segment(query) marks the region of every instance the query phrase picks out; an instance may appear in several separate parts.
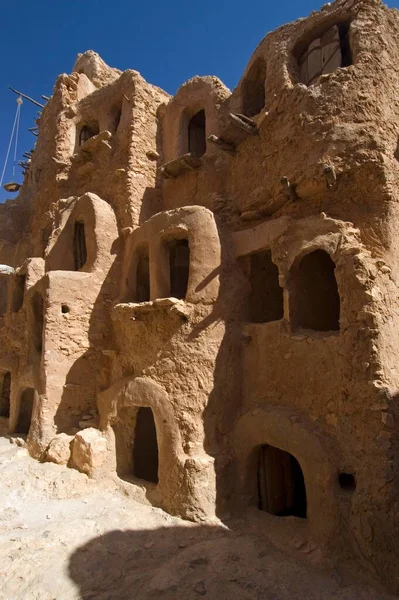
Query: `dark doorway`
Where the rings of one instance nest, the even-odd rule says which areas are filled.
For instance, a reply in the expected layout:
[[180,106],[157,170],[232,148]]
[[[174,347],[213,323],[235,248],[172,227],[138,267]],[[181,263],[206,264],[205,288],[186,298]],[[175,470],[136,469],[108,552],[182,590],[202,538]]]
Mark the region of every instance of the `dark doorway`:
[[304,256],[299,263],[292,271],[290,285],[290,311],[291,325],[295,329],[301,328],[319,331],[334,331],[339,330],[340,306],[340,299],[335,274],[335,264],[328,253],[323,250],[316,250]]
[[279,273],[278,268],[272,261],[271,250],[266,250],[250,256],[250,271],[249,275],[251,288],[249,301],[250,309],[250,321],[254,323],[264,323],[279,320],[283,318],[284,313],[283,290],[280,286],[279,281]]
[[33,388],[26,388],[21,394],[19,415],[18,420],[17,426],[15,432],[27,435],[29,432],[32,416],[35,391]]
[[35,292],[32,299],[32,325],[34,345],[37,351],[40,352],[42,351],[43,341],[44,308],[43,298],[39,292]]
[[24,296],[25,286],[25,275],[19,275],[15,277],[12,304],[12,308],[13,312],[18,312],[22,308]]
[[87,260],[87,253],[85,231],[84,221],[76,221],[74,229],[74,256],[75,270],[77,271],[81,269],[85,264]]
[[0,399],[0,417],[9,418],[10,414],[10,406],[11,384],[11,372],[6,372],[3,376]]
[[303,473],[298,461],[289,453],[269,445],[264,445],[260,447],[259,458],[258,479],[259,491],[259,508],[264,511],[276,516],[294,516],[302,518],[306,518],[307,514],[307,508],[306,491]]
[[182,239],[178,240],[172,240],[168,242],[169,254],[170,280],[170,295],[175,298],[182,299],[186,298],[189,278],[190,256],[190,251],[189,244],[187,239]]
[[201,110],[190,119],[188,127],[188,151],[194,156],[198,158],[205,154],[206,150],[206,123],[205,110]]
[[0,316],[4,316],[7,310],[7,289],[8,287],[7,282],[7,278],[5,277],[0,277]]
[[260,113],[265,106],[265,91],[266,69],[265,61],[261,58],[256,59],[242,83],[242,111],[245,116],[250,117],[254,116]]
[[150,300],[150,281],[149,258],[148,248],[143,248],[139,250],[137,266],[136,275],[136,302],[146,302]]
[[142,407],[138,409],[135,432],[133,455],[134,473],[135,477],[154,483],[158,483],[158,448],[156,430],[152,409],[148,407]]

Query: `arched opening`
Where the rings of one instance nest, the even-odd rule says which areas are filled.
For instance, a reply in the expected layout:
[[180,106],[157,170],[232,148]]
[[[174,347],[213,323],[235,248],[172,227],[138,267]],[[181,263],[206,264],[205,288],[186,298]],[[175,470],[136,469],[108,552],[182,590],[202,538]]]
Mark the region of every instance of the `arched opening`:
[[11,384],[11,373],[7,371],[4,374],[2,380],[0,400],[0,417],[9,418],[10,414],[10,406]]
[[19,275],[15,277],[13,293],[12,304],[12,312],[18,312],[22,308],[24,296],[25,286],[25,275]]
[[44,311],[44,305],[42,296],[37,292],[35,292],[32,299],[32,312],[33,320],[32,318],[33,340],[35,349],[39,352],[43,351],[42,350],[43,342],[42,338],[43,338]]
[[154,483],[158,483],[158,449],[156,429],[153,413],[151,408],[147,407],[140,407],[138,411],[136,421],[133,454],[133,459],[134,473],[135,477]]
[[188,149],[189,153],[195,157],[199,158],[205,154],[206,150],[206,121],[205,110],[201,110],[192,117],[189,122],[188,127]]
[[290,316],[293,329],[311,329],[317,331],[339,331],[340,305],[340,300],[337,283],[335,276],[335,264],[328,253],[323,250],[315,250],[302,258],[297,266],[292,269],[290,280]]
[[302,54],[299,60],[300,77],[301,82],[309,86],[316,83],[321,75],[329,74],[338,68],[350,66],[353,62],[350,44],[350,22],[344,22],[336,25],[324,32],[321,36],[314,39]]
[[146,302],[150,300],[150,279],[149,260],[149,256],[148,247],[144,247],[139,250],[138,254],[138,258],[136,272],[136,302]]
[[19,415],[17,425],[15,432],[27,435],[29,432],[32,416],[35,391],[33,388],[25,388],[22,393],[20,400],[20,404]]
[[265,106],[266,101],[265,96],[266,64],[263,58],[257,58],[251,67],[242,84],[242,111],[245,116],[250,117],[254,116],[260,113]]
[[84,125],[80,130],[79,137],[79,146],[83,145],[89,138],[93,137],[99,133],[99,126],[97,122],[92,122],[92,123]]
[[259,456],[258,478],[259,500],[259,508],[264,511],[276,516],[295,516],[301,518],[306,518],[307,514],[307,507],[306,490],[303,473],[299,463],[295,457],[289,453],[269,445],[264,445],[260,447]]
[[79,220],[75,222],[74,231],[74,258],[75,270],[78,271],[84,266],[87,260],[87,252],[84,222]]
[[272,262],[271,250],[265,250],[250,256],[249,275],[250,284],[249,311],[249,318],[252,323],[266,323],[282,319],[284,314],[283,290],[280,286],[279,281],[279,274],[278,267]]
[[170,277],[170,296],[180,299],[184,299],[186,297],[189,278],[190,256],[190,251],[189,244],[187,239],[179,239],[168,241]]

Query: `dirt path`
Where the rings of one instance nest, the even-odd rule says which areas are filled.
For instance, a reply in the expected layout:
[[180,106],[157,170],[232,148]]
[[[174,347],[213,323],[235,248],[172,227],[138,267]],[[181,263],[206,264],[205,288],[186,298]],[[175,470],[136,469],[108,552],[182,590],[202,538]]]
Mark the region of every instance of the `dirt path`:
[[47,463],[42,465],[29,457],[26,451],[0,437],[0,600],[75,600],[79,599],[116,600],[145,600],[149,599],[188,600],[204,597],[214,600],[284,600],[300,598],[306,600],[373,600],[390,598],[369,589],[343,586],[333,569],[321,571],[317,553],[307,547],[283,552],[255,533],[256,527],[240,533],[240,521],[234,521],[234,532],[221,526],[195,525],[170,516],[158,509],[137,503],[115,489],[102,489],[76,471]]

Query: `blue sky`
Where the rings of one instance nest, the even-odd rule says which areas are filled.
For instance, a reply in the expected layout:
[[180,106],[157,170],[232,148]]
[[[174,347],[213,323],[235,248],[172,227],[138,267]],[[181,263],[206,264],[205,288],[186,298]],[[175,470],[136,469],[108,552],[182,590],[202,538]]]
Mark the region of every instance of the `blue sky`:
[[[77,53],[90,49],[97,51],[108,64],[123,69],[132,68],[140,71],[146,79],[172,93],[185,81],[196,74],[205,75],[216,74],[230,89],[236,85],[254,49],[266,33],[282,24],[307,15],[321,6],[322,0],[251,0],[247,3],[236,0],[203,0],[199,3],[185,0],[155,0],[144,2],[121,0],[42,0],[38,2],[31,0],[2,0],[0,12],[2,25],[0,40],[1,73],[0,86],[0,174],[2,170],[16,108],[16,96],[7,90],[10,85],[39,100],[42,94],[51,95],[53,84],[58,74],[71,71]],[[38,109],[24,101],[21,113],[21,128],[18,157],[22,159],[22,152],[32,148],[35,138],[28,132]],[[388,5],[399,9],[399,0],[388,0]],[[12,167],[10,163],[5,180],[12,178]],[[0,201],[12,196],[1,190]],[[22,181],[18,167],[16,180]]]

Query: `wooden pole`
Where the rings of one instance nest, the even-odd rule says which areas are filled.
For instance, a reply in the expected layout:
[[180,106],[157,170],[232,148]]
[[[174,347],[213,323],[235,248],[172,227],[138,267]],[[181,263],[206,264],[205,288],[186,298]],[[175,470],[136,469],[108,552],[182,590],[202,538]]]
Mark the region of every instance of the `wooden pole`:
[[9,89],[19,96],[20,96],[26,99],[37,106],[41,107],[39,108],[44,108],[44,105],[43,105],[26,95],[16,90],[10,86],[9,85]]

